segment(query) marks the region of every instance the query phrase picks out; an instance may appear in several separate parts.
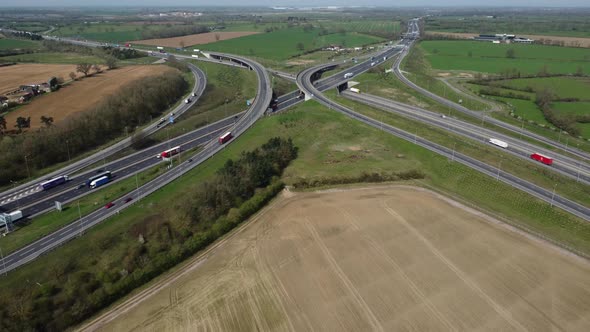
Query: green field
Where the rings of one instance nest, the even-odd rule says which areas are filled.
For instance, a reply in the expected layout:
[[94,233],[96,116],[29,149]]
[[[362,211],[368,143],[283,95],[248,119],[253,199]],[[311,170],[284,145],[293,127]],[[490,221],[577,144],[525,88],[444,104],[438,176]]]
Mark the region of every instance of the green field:
[[1,57],[0,60],[7,61],[37,63],[67,64],[83,62],[103,64],[104,60],[100,58],[95,56],[83,55],[75,53],[64,53],[44,52],[40,52],[36,53],[25,54],[10,56]]
[[557,112],[562,115],[586,115],[590,114],[590,102],[555,102],[551,104],[551,108]]
[[511,98],[497,97],[492,98],[505,102],[513,106],[514,113],[522,118],[526,121],[530,120],[535,122],[538,124],[542,124],[548,126],[552,126],[545,118],[541,110],[537,106],[534,102],[525,100]]
[[19,49],[36,49],[40,48],[40,44],[37,42],[25,40],[9,39],[0,39],[0,50]]
[[105,23],[100,23],[98,24],[74,24],[59,28],[52,32],[52,35],[60,36],[75,37],[105,42],[123,42],[143,39],[141,31],[158,30],[166,28],[166,25],[149,25],[117,23],[113,24]]
[[587,15],[571,15],[567,13],[561,14],[549,12],[545,15],[510,13],[511,14],[502,13],[493,18],[486,17],[486,15],[458,16],[430,17],[426,21],[426,30],[431,31],[485,34],[507,33],[514,34],[532,34],[554,36],[585,37],[590,37],[590,21]]
[[[573,74],[580,68],[586,73],[590,72],[590,53],[589,49],[536,45],[508,44],[496,44],[472,41],[423,41],[418,46],[425,51],[428,60],[434,69],[445,70],[462,70],[489,73],[500,73],[506,69],[515,68],[524,74],[536,74],[546,65],[548,72],[554,74]],[[515,53],[515,58],[506,58],[507,49],[513,49]]]
[[[339,33],[320,36],[318,29],[314,29],[306,33],[302,28],[290,28],[262,34],[253,35],[201,45],[199,47],[204,50],[230,53],[257,57],[274,60],[284,60],[302,53],[327,46],[331,44],[336,44],[348,47],[360,46],[380,42],[381,38],[355,33]],[[303,51],[297,48],[298,43],[302,43],[304,47]]]
[[395,33],[399,33],[401,28],[400,23],[396,21],[362,20],[342,21],[336,20],[318,20],[317,25],[332,30],[342,30],[386,37],[384,36],[391,36]]
[[546,89],[550,90],[557,98],[577,98],[581,100],[590,100],[590,94],[587,93],[590,89],[590,78],[586,77],[547,77],[543,78],[527,78],[493,81],[490,85],[497,86],[501,86],[518,90],[523,90],[529,88],[536,92]]

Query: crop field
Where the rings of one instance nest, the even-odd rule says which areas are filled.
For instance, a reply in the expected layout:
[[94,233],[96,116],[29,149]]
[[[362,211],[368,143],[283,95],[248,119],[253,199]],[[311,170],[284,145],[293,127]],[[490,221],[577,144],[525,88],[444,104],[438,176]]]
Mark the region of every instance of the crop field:
[[142,39],[142,31],[157,30],[166,28],[166,25],[154,24],[139,25],[137,24],[126,24],[121,23],[117,24],[77,24],[61,27],[52,32],[52,35],[60,36],[75,37],[106,42],[122,42]]
[[590,313],[586,310],[590,304],[590,266],[587,262],[513,230],[482,214],[430,192],[410,187],[374,187],[362,189],[313,193],[285,193],[260,215],[214,250],[184,268],[185,273],[171,280],[161,282],[151,296],[118,309],[101,331],[272,330],[336,330],[340,331],[399,330],[536,330],[555,329],[584,332],[590,322]]
[[[590,37],[571,37],[555,35],[542,35],[528,34],[524,35],[520,34],[517,36],[528,38],[539,41],[543,40],[547,41],[564,42],[563,46],[573,46],[590,47]],[[449,36],[458,39],[472,39],[472,37],[479,35],[475,33],[463,33],[440,31],[428,31],[427,34]]]
[[40,48],[40,44],[36,42],[24,40],[23,40],[0,38],[0,50],[17,49],[35,49]]
[[[318,49],[331,44],[338,44],[347,47],[359,46],[376,43],[382,41],[381,38],[355,33],[339,33],[320,36],[318,28],[307,32],[300,28],[290,28],[267,33],[252,35],[233,40],[221,41],[202,45],[201,48],[205,50],[223,52],[259,57],[272,60],[284,60],[310,50]],[[298,49],[297,46],[300,42],[304,49]]]
[[[549,72],[553,74],[557,73],[562,74],[575,73],[580,67],[585,73],[590,72],[590,54],[587,49],[537,45],[518,45],[498,44],[470,41],[424,41],[419,44],[426,54],[428,60],[434,69],[447,70],[466,70],[490,73],[499,73],[506,69],[515,68],[526,74],[536,74],[546,65]],[[505,55],[509,49],[514,49],[515,58],[509,58]]]
[[154,39],[140,40],[133,42],[137,44],[171,47],[177,47],[198,45],[216,42],[218,38],[219,41],[228,40],[256,34],[259,32],[251,32],[244,31],[240,32],[211,32],[178,37]]
[[97,104],[107,96],[118,90],[121,86],[140,78],[152,75],[156,75],[172,69],[166,66],[126,66],[118,69],[96,74],[91,77],[87,77],[64,87],[58,91],[37,97],[30,103],[21,107],[14,111],[7,114],[5,118],[11,128],[19,116],[27,117],[31,117],[31,129],[39,128],[42,124],[40,120],[40,116],[49,116],[54,118],[54,122],[57,123],[62,120],[73,114],[88,110],[93,105]]
[[530,88],[534,91],[541,91],[548,88],[557,98],[571,98],[586,99],[590,100],[590,96],[588,92],[590,89],[590,78],[586,77],[547,77],[545,78],[526,78],[494,81],[490,84],[496,86],[501,86],[518,90],[522,90]]
[[48,81],[52,77],[60,77],[67,78],[69,73],[76,71],[76,66],[72,64],[68,65],[50,64],[20,64],[8,66],[0,67],[0,96],[19,88],[20,85],[29,84],[37,84]]

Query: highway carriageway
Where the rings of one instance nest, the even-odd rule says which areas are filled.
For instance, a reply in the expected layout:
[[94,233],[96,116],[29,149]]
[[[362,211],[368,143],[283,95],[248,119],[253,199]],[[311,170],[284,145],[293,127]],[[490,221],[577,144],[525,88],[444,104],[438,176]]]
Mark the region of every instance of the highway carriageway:
[[[94,169],[86,171],[71,177],[68,182],[45,191],[40,191],[7,204],[2,207],[9,210],[22,209],[23,215],[32,218],[54,208],[56,201],[67,203],[108,186],[165,161],[156,157],[159,153],[176,146],[181,146],[182,150],[188,150],[199,146],[218,136],[228,129],[244,112],[237,115],[229,117],[178,137],[124,157]],[[77,190],[80,184],[85,183],[88,178],[95,175],[101,171],[112,171],[113,177],[112,181],[96,189],[91,189],[86,186]],[[173,157],[172,161],[181,157],[182,153]]]
[[314,68],[310,68],[298,76],[298,86],[306,93],[314,96],[313,98],[325,106],[335,110],[371,126],[382,130],[439,154],[448,158],[452,161],[456,161],[489,176],[493,177],[515,188],[519,189],[568,212],[587,221],[590,221],[590,209],[584,206],[555,194],[554,192],[547,190],[527,181],[505,172],[500,169],[445,147],[429,141],[421,137],[383,123],[367,116],[360,114],[332,101],[324,96],[320,91],[315,88],[311,80]]
[[554,160],[553,166],[546,165],[533,160],[529,157],[533,153],[541,153],[552,157],[550,150],[546,152],[534,145],[514,138],[506,135],[500,134],[488,129],[456,119],[444,116],[440,114],[380,97],[364,93],[359,94],[348,91],[344,91],[340,94],[349,99],[389,112],[395,113],[408,118],[447,130],[456,134],[489,144],[489,138],[495,138],[501,140],[507,143],[508,147],[505,149],[495,145],[491,145],[498,149],[506,151],[511,154],[527,160],[539,166],[556,172],[576,180],[585,184],[590,184],[590,171],[586,165],[580,161],[575,161],[575,164],[571,164],[568,160],[564,161],[558,158]]
[[[83,169],[100,161],[106,157],[116,153],[130,146],[132,144],[130,136],[92,155],[77,161],[41,177],[5,191],[1,193],[0,202],[5,202],[0,204],[0,211],[11,211],[11,208],[7,206],[6,202],[15,201],[38,191],[40,183],[48,179],[63,175],[71,174]],[[167,114],[161,115],[167,120],[162,123],[158,120],[153,122],[141,130],[147,137],[170,124],[168,120],[171,115],[175,119],[183,114],[194,105],[197,100],[201,97],[207,84],[207,80],[204,72],[194,65],[190,64],[189,65],[195,79],[195,85],[190,94],[194,93],[196,97],[191,97],[193,101],[187,104],[183,102],[188,96],[184,96],[178,106],[177,106]]]
[[[241,116],[237,120],[230,129],[234,138],[221,146],[216,139],[209,140],[202,150],[191,156],[186,156],[183,162],[153,180],[134,190],[112,201],[115,205],[109,209],[102,207],[48,235],[6,256],[0,274],[10,271],[35,259],[40,256],[77,236],[81,236],[83,232],[111,216],[118,213],[123,209],[178,178],[219,152],[236,139],[255,123],[257,119],[263,116],[271,100],[272,94],[269,76],[265,69],[259,63],[240,57],[235,57],[255,71],[258,78],[258,93],[249,109]],[[127,198],[133,199],[125,204]],[[155,153],[152,158],[156,160]]]
[[[335,87],[349,80],[350,79],[344,79],[344,74],[349,72],[353,73],[353,77],[366,71],[373,67],[370,63],[375,62],[374,66],[376,66],[396,55],[402,51],[404,44],[388,47],[385,51],[380,51],[368,56],[367,55],[368,60],[363,61],[349,68],[343,70],[328,77],[316,81],[316,88],[322,92]],[[278,109],[273,113],[278,113],[287,109],[292,106],[304,101],[301,90],[296,90],[278,97]],[[336,63],[323,64],[312,68],[316,71],[325,71],[334,69],[344,63],[338,62]],[[384,61],[383,57],[387,57]]]
[[[477,118],[481,118],[486,114],[482,112],[473,111],[442,97],[435,94],[415,84],[404,76],[400,69],[400,64],[403,59],[408,53],[408,49],[413,45],[411,43],[405,51],[401,54],[395,62],[392,68],[399,80],[418,92],[444,105],[464,114]],[[550,146],[559,149],[586,161],[590,161],[590,155],[575,148],[569,147],[563,144],[542,136],[512,125],[492,117],[488,117],[487,122],[520,135],[526,136],[528,138]],[[558,156],[562,161],[569,160],[571,164],[575,164],[576,159],[565,156]],[[538,151],[544,154],[557,157],[557,153],[553,151],[545,153]]]

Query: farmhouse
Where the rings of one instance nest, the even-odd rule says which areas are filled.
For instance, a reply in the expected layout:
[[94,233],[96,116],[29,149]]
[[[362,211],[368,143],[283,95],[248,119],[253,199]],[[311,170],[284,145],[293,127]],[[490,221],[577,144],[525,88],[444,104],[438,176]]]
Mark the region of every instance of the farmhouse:
[[476,41],[480,41],[489,42],[500,44],[498,43],[507,43],[505,44],[514,43],[519,43],[530,44],[534,42],[534,40],[527,38],[521,37],[511,34],[481,34],[472,38]]

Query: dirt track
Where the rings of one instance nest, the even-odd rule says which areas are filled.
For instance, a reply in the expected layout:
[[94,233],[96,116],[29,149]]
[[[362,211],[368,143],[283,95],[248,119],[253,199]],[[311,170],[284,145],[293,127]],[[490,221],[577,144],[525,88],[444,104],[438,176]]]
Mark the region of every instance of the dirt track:
[[219,37],[219,41],[224,40],[237,38],[254,34],[258,34],[260,32],[210,32],[208,33],[196,34],[178,37],[167,38],[157,39],[153,39],[133,41],[133,43],[138,44],[151,45],[155,46],[176,47],[181,47],[181,42],[184,42],[185,47],[196,45],[211,43],[217,41],[216,36],[217,34]]
[[292,330],[360,331],[505,330],[549,331],[553,330],[586,331],[590,325],[590,265],[585,261],[509,229],[455,203],[428,192],[406,187],[377,187],[370,189],[297,194],[290,198],[285,194],[246,227],[188,265],[184,274],[177,272],[174,281],[165,280],[140,293],[145,301],[137,302],[132,298],[105,316],[114,320],[99,326],[105,331]]
[[28,84],[37,84],[47,82],[52,77],[62,77],[67,80],[69,80],[69,72],[76,72],[76,65],[70,64],[66,65],[54,64],[20,64],[10,66],[0,67],[0,95],[3,95],[16,89],[21,85]]
[[[563,46],[577,46],[578,44],[582,47],[590,48],[590,38],[571,37],[557,36],[539,35],[517,34],[517,36],[529,38],[535,40],[540,40],[542,39],[556,41],[562,41],[566,44]],[[478,34],[470,33],[463,33],[441,32],[436,32],[428,31],[427,34],[440,35],[453,36],[454,38],[465,39],[470,39]]]
[[34,129],[42,126],[40,119],[41,116],[50,116],[54,118],[54,123],[57,123],[70,115],[80,112],[88,110],[91,106],[96,104],[109,95],[112,94],[122,86],[132,81],[146,76],[159,74],[172,69],[166,66],[128,66],[98,74],[91,77],[84,78],[65,87],[55,92],[36,97],[32,102],[6,115],[6,120],[10,129],[14,128],[18,116],[31,117],[31,128]]

